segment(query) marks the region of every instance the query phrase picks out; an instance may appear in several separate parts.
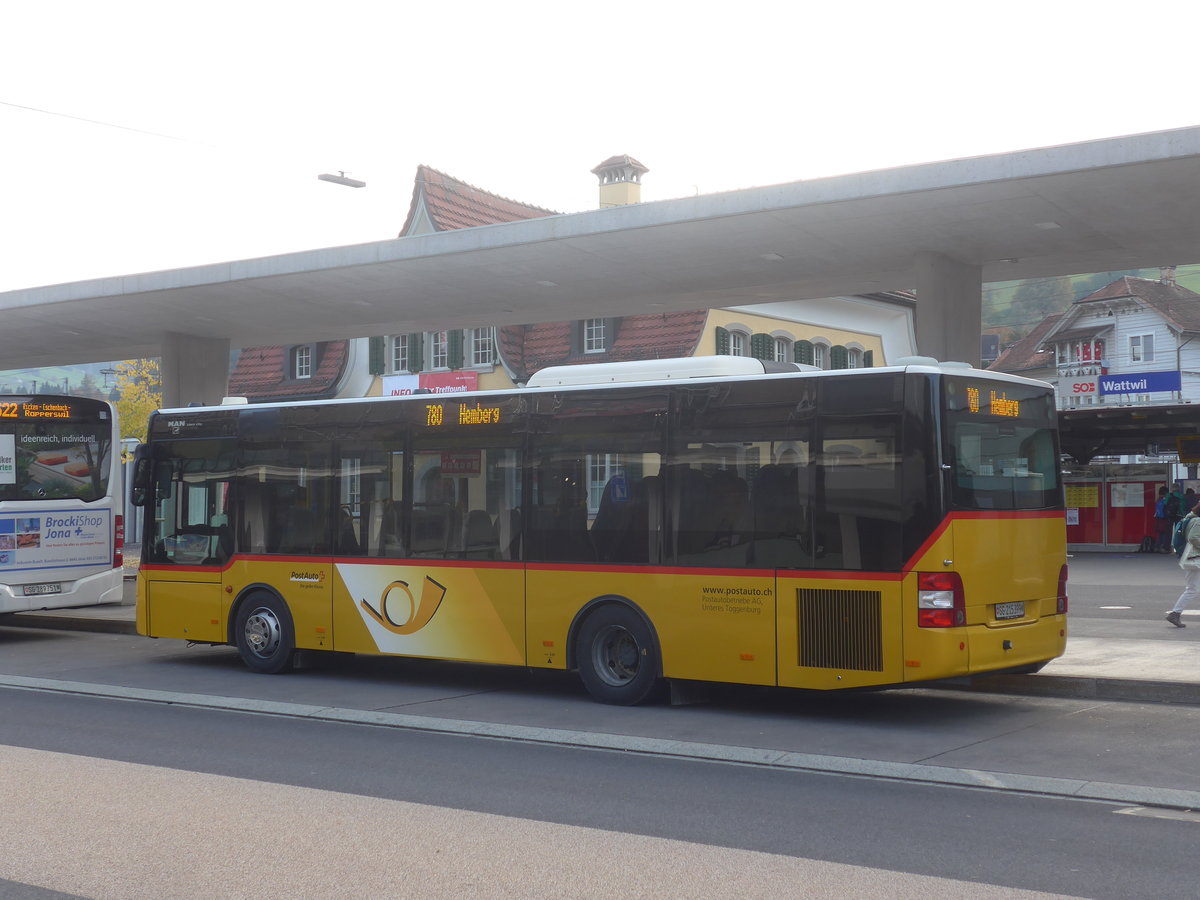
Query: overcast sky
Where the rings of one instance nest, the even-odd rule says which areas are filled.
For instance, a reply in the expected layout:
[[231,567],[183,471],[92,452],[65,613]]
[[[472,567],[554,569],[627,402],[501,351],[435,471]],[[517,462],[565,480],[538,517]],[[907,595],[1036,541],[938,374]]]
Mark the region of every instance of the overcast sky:
[[[0,291],[395,237],[406,216],[416,165],[424,163],[489,191],[566,213],[596,208],[598,184],[589,170],[609,156],[626,152],[648,166],[643,201],[1200,124],[1193,40],[1200,24],[1200,3],[1158,2],[832,2],[825,0],[613,3],[471,2],[211,0],[202,3],[126,0],[9,3],[0,35]],[[357,190],[317,181],[316,174],[342,170],[368,184]]]

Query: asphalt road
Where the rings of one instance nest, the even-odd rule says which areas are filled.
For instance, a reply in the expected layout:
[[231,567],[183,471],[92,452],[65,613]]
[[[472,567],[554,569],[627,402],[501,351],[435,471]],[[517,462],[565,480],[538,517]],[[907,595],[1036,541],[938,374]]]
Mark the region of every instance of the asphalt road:
[[1129,815],[1130,806],[808,773],[572,748],[29,691],[2,690],[0,694],[0,788],[7,799],[0,816],[7,847],[0,878],[91,897],[256,896],[332,896],[340,883],[357,896],[527,896],[549,892],[569,896],[1001,896],[987,886],[1100,898],[1194,897],[1193,855],[1200,819]]

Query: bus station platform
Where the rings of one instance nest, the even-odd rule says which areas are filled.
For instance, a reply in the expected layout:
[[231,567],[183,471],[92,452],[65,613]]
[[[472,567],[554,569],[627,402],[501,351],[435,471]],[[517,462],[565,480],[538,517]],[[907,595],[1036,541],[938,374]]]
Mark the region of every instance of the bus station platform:
[[[1069,635],[1066,653],[1035,675],[1000,675],[975,678],[968,683],[920,684],[988,692],[1138,702],[1158,702],[1200,705],[1200,608],[1184,611],[1183,621],[1192,627],[1176,628],[1164,620],[1183,587],[1183,575],[1173,554],[1109,553],[1074,553],[1069,560]],[[134,577],[127,575],[124,602],[88,608],[23,612],[0,618],[5,625],[110,633],[135,634]]]

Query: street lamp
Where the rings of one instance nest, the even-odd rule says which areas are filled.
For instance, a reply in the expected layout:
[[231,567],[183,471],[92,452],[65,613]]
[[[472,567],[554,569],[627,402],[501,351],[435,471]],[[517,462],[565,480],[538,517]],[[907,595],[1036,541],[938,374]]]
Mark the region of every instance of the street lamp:
[[366,186],[366,182],[346,177],[345,171],[339,171],[338,175],[324,173],[317,176],[319,181],[320,180],[355,188],[361,188]]

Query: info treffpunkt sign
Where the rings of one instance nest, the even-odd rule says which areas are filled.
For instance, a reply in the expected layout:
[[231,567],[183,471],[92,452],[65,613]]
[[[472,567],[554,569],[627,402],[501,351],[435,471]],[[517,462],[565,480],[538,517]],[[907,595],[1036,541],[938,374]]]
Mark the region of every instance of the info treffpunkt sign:
[[1161,392],[1176,392],[1181,390],[1181,376],[1179,370],[1141,373],[1129,373],[1117,375],[1103,375],[1099,377],[1099,388],[1101,394],[1141,394]]

